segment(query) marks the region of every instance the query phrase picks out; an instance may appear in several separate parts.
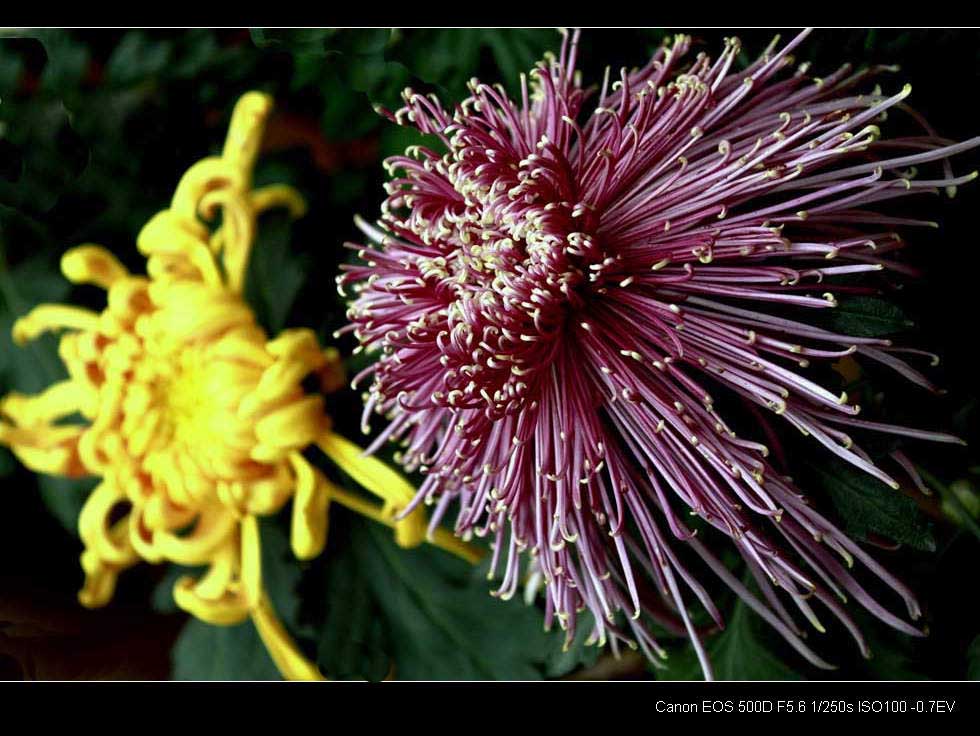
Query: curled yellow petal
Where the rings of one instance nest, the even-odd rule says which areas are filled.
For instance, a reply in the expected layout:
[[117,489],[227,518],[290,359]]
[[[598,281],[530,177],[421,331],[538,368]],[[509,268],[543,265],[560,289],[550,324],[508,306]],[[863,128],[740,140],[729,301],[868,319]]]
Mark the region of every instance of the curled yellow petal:
[[274,339],[267,341],[266,348],[269,353],[278,358],[291,358],[304,359],[311,362],[318,360],[321,350],[315,334],[311,330],[303,328],[294,328],[284,330]]
[[115,281],[108,289],[108,307],[118,319],[130,322],[136,319],[137,315],[149,313],[152,308],[148,293],[148,280],[141,277],[126,277]]
[[219,598],[204,598],[197,592],[194,578],[185,577],[178,580],[174,587],[173,593],[174,599],[178,607],[205,622],[216,625],[233,625],[238,624],[248,618],[250,611],[249,607],[243,596],[238,591],[231,589],[225,590]]
[[80,557],[81,565],[85,573],[85,580],[83,588],[78,593],[79,602],[87,608],[96,608],[105,605],[112,598],[115,588],[119,570],[111,566],[105,564],[93,550],[85,550]]
[[12,393],[0,400],[0,412],[12,418],[18,425],[25,426],[44,424],[69,415],[79,410],[86,398],[84,389],[74,381],[66,380],[51,385],[41,393],[33,396]]
[[186,259],[187,263],[197,270],[204,282],[211,285],[221,285],[222,279],[206,240],[206,229],[201,226],[196,227],[189,225],[172,211],[166,210],[158,213],[144,226],[137,238],[137,246],[140,251],[149,256],[166,256]]
[[151,297],[160,305],[180,303],[184,306],[179,309],[168,308],[153,315],[158,318],[156,326],[167,339],[174,341],[194,341],[205,342],[215,338],[226,331],[251,323],[254,319],[252,312],[246,305],[229,294],[225,297],[217,296],[194,284],[183,284],[179,287],[155,283],[151,289]]
[[242,326],[225,334],[218,340],[206,347],[207,359],[229,361],[263,370],[272,363],[272,358],[259,342],[260,330],[253,324]]
[[256,213],[261,213],[269,209],[282,207],[287,209],[291,217],[298,218],[305,216],[307,208],[305,200],[294,188],[288,185],[270,185],[252,191],[250,195],[252,207]]
[[36,472],[52,475],[60,475],[70,477],[82,477],[88,473],[80,460],[78,450],[78,442],[83,433],[84,428],[79,426],[50,426],[30,428],[14,427],[0,421],[0,444],[7,445],[25,466]]
[[282,507],[294,493],[295,481],[285,464],[277,464],[272,474],[251,480],[242,480],[243,496],[245,500],[244,508],[249,514],[266,515],[274,513]]
[[364,455],[361,447],[333,432],[327,432],[318,439],[318,444],[328,457],[359,484],[396,508],[402,508],[410,502],[415,494],[415,489],[402,475],[374,457]]
[[115,484],[105,480],[94,490],[86,501],[79,518],[79,533],[88,548],[94,550],[105,563],[119,566],[132,564],[138,559],[130,541],[128,516],[114,523],[111,519],[111,515],[117,504],[126,500],[125,493]]
[[235,539],[230,539],[227,543],[218,548],[213,555],[208,571],[194,586],[195,593],[203,599],[217,599],[223,596],[233,582],[239,566],[240,554],[240,546]]
[[129,528],[130,544],[138,556],[145,561],[155,564],[162,563],[166,559],[156,546],[153,533],[144,520],[143,509],[137,508],[131,512]]
[[296,476],[296,487],[292,511],[291,534],[291,548],[298,559],[310,559],[320,554],[325,546],[328,525],[329,497],[319,475],[300,453],[292,453],[289,457]]
[[258,385],[253,392],[254,396],[250,397],[257,407],[277,401],[298,389],[304,377],[311,372],[312,368],[309,363],[299,360],[280,359],[263,373]]
[[221,189],[207,193],[201,203],[201,208],[206,212],[216,212],[220,209],[222,216],[221,228],[212,241],[212,251],[221,251],[228,289],[235,293],[240,293],[244,287],[245,274],[250,253],[256,230],[255,214],[248,201],[237,190]]
[[99,315],[91,310],[66,305],[42,304],[14,323],[12,333],[15,343],[23,344],[48,331],[67,329],[81,330],[97,332],[100,325]]
[[128,271],[111,252],[100,246],[92,244],[85,244],[70,249],[63,256],[61,260],[61,269],[66,278],[73,283],[91,284],[107,289],[118,280],[128,276]]
[[250,176],[256,158],[258,154],[266,121],[272,109],[273,103],[271,96],[261,92],[251,91],[240,97],[234,108],[221,158]]
[[233,163],[218,157],[208,157],[194,164],[183,176],[178,184],[169,210],[175,218],[186,226],[196,226],[206,233],[206,231],[197,220],[200,202],[207,193],[216,189],[227,188],[242,191],[247,188],[250,174]]
[[233,533],[238,522],[236,518],[225,510],[212,507],[201,513],[191,533],[185,536],[179,536],[173,533],[160,531],[154,533],[156,546],[166,558],[183,565],[198,565],[208,562],[214,550]]
[[309,444],[324,431],[327,421],[323,409],[323,402],[320,396],[307,396],[301,399],[291,402],[284,407],[262,418],[255,426],[255,432],[258,439],[264,446],[271,448],[300,448]]

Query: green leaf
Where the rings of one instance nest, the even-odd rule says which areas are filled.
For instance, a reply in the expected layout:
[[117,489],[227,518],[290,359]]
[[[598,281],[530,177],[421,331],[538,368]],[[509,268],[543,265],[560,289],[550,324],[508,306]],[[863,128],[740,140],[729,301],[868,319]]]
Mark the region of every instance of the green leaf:
[[857,337],[881,337],[897,333],[909,329],[913,324],[899,307],[885,300],[866,296],[842,297],[835,308],[827,311],[829,326],[834,331]]
[[247,621],[234,626],[216,626],[191,618],[183,629],[172,651],[173,669],[172,675],[175,680],[281,680],[280,675],[251,621]]
[[870,534],[876,534],[920,550],[935,551],[936,545],[930,523],[922,514],[914,501],[875,478],[854,468],[835,457],[820,464],[808,463],[818,481],[828,493],[847,531],[855,536],[868,539]]
[[[804,679],[768,647],[765,640],[767,633],[761,630],[764,624],[740,599],[736,604],[724,630],[706,643],[715,678],[719,680],[797,680]],[[665,670],[654,670],[658,680],[702,680],[703,675],[693,648],[689,643],[671,652]]]
[[95,478],[76,479],[38,474],[37,477],[41,498],[49,512],[56,518],[67,531],[76,536],[78,535],[78,519],[88,497],[99,481]]
[[545,663],[545,675],[550,678],[558,678],[584,667],[589,667],[595,664],[602,650],[595,644],[586,644],[592,632],[591,614],[585,613],[580,617],[574,638],[567,648],[564,645],[564,633],[559,631],[555,633],[554,639],[551,643],[551,650]]
[[320,632],[317,654],[318,665],[328,679],[364,679],[375,681],[383,679],[390,671],[389,643],[385,631],[382,613],[364,575],[360,571],[350,548],[346,547],[336,553],[328,560],[325,591],[327,600],[335,603],[330,608],[327,625]]
[[[365,590],[358,590],[362,615],[374,615],[387,635],[387,644],[362,622],[358,636],[362,647],[373,655],[379,648],[386,647],[394,664],[395,679],[459,680],[540,679],[555,641],[542,633],[541,611],[515,600],[501,601],[490,596],[488,582],[466,563],[428,545],[407,551],[396,546],[389,530],[361,520],[353,520],[349,545],[353,567],[346,591],[364,585],[372,600],[364,600]],[[330,599],[323,631],[333,628],[332,637],[349,625],[347,598]],[[332,568],[339,563],[335,558],[326,562]],[[343,586],[335,584],[334,592],[346,590]]]
[[711,649],[711,656],[716,678],[720,680],[797,680],[802,678],[765,646],[757,629],[763,624],[743,602],[739,600],[725,630]]

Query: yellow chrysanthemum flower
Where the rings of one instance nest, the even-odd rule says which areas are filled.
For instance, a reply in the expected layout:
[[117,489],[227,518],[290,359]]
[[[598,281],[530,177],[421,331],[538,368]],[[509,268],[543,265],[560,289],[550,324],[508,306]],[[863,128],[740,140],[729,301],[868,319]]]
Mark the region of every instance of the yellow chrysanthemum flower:
[[[398,544],[411,547],[425,541],[427,524],[422,509],[396,521],[397,513],[415,493],[406,479],[333,432],[320,394],[307,394],[302,384],[313,376],[326,393],[345,383],[337,350],[322,350],[310,329],[290,329],[270,341],[241,295],[258,215],[271,207],[285,207],[296,217],[305,211],[300,195],[287,185],[252,189],[252,171],[272,102],[268,96],[251,91],[236,104],[222,156],[200,160],[181,178],[170,207],[154,216],[138,236],[137,247],[147,258],[147,276],[132,275],[109,251],[91,244],[70,249],[62,258],[62,271],[71,282],[93,284],[107,290],[108,306],[101,314],[73,306],[40,305],[13,325],[18,344],[51,330],[65,330],[58,349],[70,377],[36,396],[8,395],[0,405],[0,438],[30,469],[47,474],[102,477],[80,515],[79,530],[85,549],[80,559],[87,578],[78,598],[86,607],[102,606],[112,597],[119,572],[141,560],[209,566],[202,578],[183,577],[173,592],[178,606],[210,624],[235,624],[250,616],[284,677],[319,678],[317,669],[302,657],[273,612],[262,585],[258,516],[275,513],[292,498],[291,545],[298,558],[318,556],[324,546],[331,500],[394,528]],[[352,478],[382,499],[381,506],[334,485],[300,453],[315,443]],[[438,532],[431,541],[473,562],[479,555],[449,533]],[[78,413],[88,421],[85,425],[62,421]],[[220,227],[206,226],[220,215]]]

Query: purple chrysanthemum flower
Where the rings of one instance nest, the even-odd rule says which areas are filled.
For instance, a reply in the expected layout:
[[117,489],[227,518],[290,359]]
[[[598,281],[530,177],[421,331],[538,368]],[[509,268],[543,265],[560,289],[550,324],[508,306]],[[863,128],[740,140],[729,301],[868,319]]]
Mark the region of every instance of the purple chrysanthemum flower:
[[[711,668],[686,607],[692,594],[721,626],[722,620],[713,600],[687,567],[688,548],[814,664],[827,665],[801,641],[801,631],[784,604],[791,601],[819,630],[818,602],[845,624],[866,652],[861,635],[841,604],[849,597],[898,630],[917,635],[920,631],[875,600],[849,570],[858,561],[899,595],[913,620],[920,612],[912,593],[808,503],[800,489],[767,460],[779,426],[798,430],[840,458],[896,488],[898,483],[847,436],[851,428],[949,442],[952,436],[857,419],[859,407],[806,375],[809,364],[854,355],[884,363],[923,387],[930,385],[887,340],[849,336],[785,317],[786,307],[829,310],[833,277],[902,267],[888,259],[903,243],[893,229],[930,223],[874,211],[873,205],[917,193],[954,187],[976,176],[954,177],[946,159],[980,144],[980,137],[959,144],[939,137],[910,109],[923,135],[881,141],[875,122],[906,98],[864,89],[876,68],[852,74],[847,66],[822,80],[807,76],[805,65],[786,75],[804,32],[777,52],[775,43],[744,71],[733,70],[740,43],[731,38],[715,62],[702,53],[684,67],[687,36],[661,48],[644,68],[603,82],[593,108],[575,70],[577,34],[567,37],[560,54],[521,79],[521,98],[512,102],[501,87],[471,81],[471,96],[451,112],[434,97],[405,92],[406,106],[388,117],[441,139],[447,154],[419,147],[386,162],[392,177],[378,227],[359,223],[373,243],[359,252],[365,265],[346,266],[339,285],[353,284],[352,328],[363,346],[382,354],[359,378],[374,374],[364,414],[382,413],[391,421],[372,447],[399,439],[403,465],[426,475],[415,502],[436,503],[433,525],[457,502],[456,532],[493,538],[495,568],[505,559],[500,596],[513,596],[521,580],[520,557],[527,552],[547,586],[547,614],[571,634],[582,610],[592,611],[594,640],[637,643],[648,656],[664,653],[643,622],[670,612],[692,640],[707,676]],[[759,586],[758,598],[684,524],[691,513],[731,539]],[[712,401],[712,391],[747,407],[759,424],[738,437]],[[938,172],[927,177],[912,170],[934,161]],[[895,467],[912,468],[900,453]]]

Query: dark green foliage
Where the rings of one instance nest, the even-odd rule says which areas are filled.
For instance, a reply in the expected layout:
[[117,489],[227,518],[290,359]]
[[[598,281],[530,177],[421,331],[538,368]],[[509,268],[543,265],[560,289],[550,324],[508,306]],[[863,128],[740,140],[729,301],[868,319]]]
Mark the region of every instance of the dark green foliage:
[[[319,654],[324,667],[372,678],[381,674],[382,653],[388,656],[395,676],[402,679],[540,679],[546,667],[549,673],[565,673],[578,662],[551,662],[553,648],[561,649],[556,637],[543,635],[541,612],[517,600],[501,601],[489,596],[490,584],[465,563],[429,546],[406,551],[395,546],[389,531],[377,525],[359,521],[351,525],[349,545],[341,555],[327,560],[327,590],[340,594],[331,596],[323,623]],[[339,633],[351,630],[350,641],[342,641]]]
[[[772,650],[769,640],[772,632],[764,629],[765,625],[743,602],[738,601],[728,619],[724,630],[709,641],[707,647],[715,678],[719,680],[793,680],[802,679],[790,662],[785,661]],[[688,645],[671,652],[663,670],[653,670],[657,679],[674,680],[699,680],[703,677],[700,665],[692,647]]]
[[830,496],[833,503],[848,532],[866,540],[871,533],[924,551],[935,551],[936,544],[928,522],[923,516],[913,500],[876,479],[835,458],[811,466],[820,483]]
[[292,249],[292,224],[286,212],[276,212],[262,217],[259,226],[259,233],[248,264],[245,294],[248,301],[255,311],[257,320],[270,334],[276,334],[287,326],[286,318],[303,284],[308,266],[307,260],[303,254],[293,254]]
[[176,643],[173,652],[173,680],[276,680],[281,679],[275,665],[250,620],[234,626],[212,626],[191,617]]
[[830,328],[838,333],[862,337],[884,337],[907,330],[913,325],[898,306],[885,300],[871,297],[849,297],[839,300],[837,307],[830,311],[829,318]]

